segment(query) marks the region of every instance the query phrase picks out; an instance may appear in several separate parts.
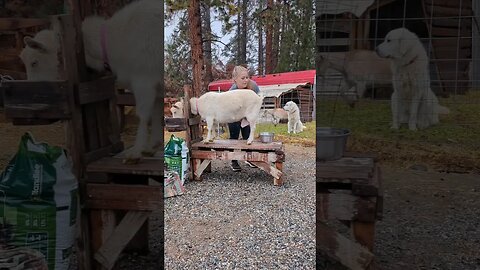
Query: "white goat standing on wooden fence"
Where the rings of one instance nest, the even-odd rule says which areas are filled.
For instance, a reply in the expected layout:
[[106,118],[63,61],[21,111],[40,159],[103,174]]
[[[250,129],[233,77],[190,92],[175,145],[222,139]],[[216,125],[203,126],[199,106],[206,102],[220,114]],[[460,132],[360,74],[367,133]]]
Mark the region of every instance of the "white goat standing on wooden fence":
[[[126,163],[136,163],[141,159],[142,155],[147,156],[153,155],[158,147],[162,145],[162,102],[160,92],[161,73],[163,62],[163,54],[162,45],[164,41],[159,27],[163,27],[162,4],[157,0],[141,0],[131,3],[120,10],[107,20],[97,16],[87,17],[82,24],[82,30],[86,62],[88,66],[98,71],[103,71],[106,63],[116,76],[119,85],[132,91],[136,101],[136,112],[140,120],[134,145],[126,154]],[[52,30],[43,30],[33,38],[25,37],[26,46],[20,56],[26,67],[28,80],[53,80],[60,79],[57,54],[60,45]],[[148,124],[151,120],[152,134],[148,134]]]

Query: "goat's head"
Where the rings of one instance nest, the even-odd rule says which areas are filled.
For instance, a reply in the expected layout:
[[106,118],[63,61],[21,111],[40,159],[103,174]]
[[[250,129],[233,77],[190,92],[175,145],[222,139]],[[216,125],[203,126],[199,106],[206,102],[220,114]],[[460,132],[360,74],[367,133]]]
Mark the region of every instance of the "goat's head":
[[59,44],[52,30],[43,30],[36,34],[33,38],[28,36],[24,38],[25,48],[21,51],[20,57],[24,64],[25,64],[28,80],[56,80],[60,79],[58,52]]

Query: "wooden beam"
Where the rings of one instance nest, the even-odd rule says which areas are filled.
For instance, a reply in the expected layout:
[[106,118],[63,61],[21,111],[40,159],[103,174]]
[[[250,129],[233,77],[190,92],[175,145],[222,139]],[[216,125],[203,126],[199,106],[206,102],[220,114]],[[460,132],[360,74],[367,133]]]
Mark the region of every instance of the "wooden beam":
[[376,219],[376,197],[360,197],[349,194],[337,193],[317,193],[317,215],[323,220],[356,220],[366,222],[374,222]]
[[373,262],[374,256],[370,251],[359,244],[345,237],[329,227],[317,217],[316,228],[316,246],[323,254],[347,267],[348,269],[357,270],[363,270],[368,268]]
[[195,168],[195,171],[196,177],[200,178],[205,169],[211,164],[211,160],[204,160],[200,162],[195,163],[199,166]]
[[163,176],[163,157],[144,158],[141,163],[137,164],[123,164],[122,159],[122,153],[114,157],[106,157],[91,163],[87,166],[86,170],[89,172],[98,172],[105,173],[124,174],[145,175],[154,176]]
[[28,18],[0,18],[0,31],[15,31],[21,29],[33,27],[44,26],[48,26],[50,23],[50,21],[46,19]]
[[[144,210],[152,211],[161,208],[163,200],[163,187],[159,186],[130,185],[110,184],[98,184],[88,183],[86,186],[86,204],[87,208],[96,209],[127,210],[139,210],[146,211]],[[124,195],[128,193],[128,197]]]
[[151,212],[141,211],[129,211],[125,216],[120,223],[114,230],[112,234],[108,238],[102,247],[95,253],[94,258],[106,268],[109,270],[113,268],[118,257],[122,251],[140,228],[148,218]]
[[115,78],[110,76],[108,77],[103,77],[99,79],[92,81],[84,82],[80,83],[78,93],[78,102],[82,105],[101,101],[111,99],[116,96],[115,89]]
[[23,118],[46,119],[69,119],[71,116],[71,105],[68,99],[68,90],[69,88],[66,82],[62,81],[49,82],[45,81],[41,82],[23,81],[4,81],[2,84],[4,99],[5,113],[7,118]]
[[278,179],[282,177],[283,172],[272,166],[269,163],[256,161],[252,161],[251,163],[252,163],[258,167],[271,175],[276,179]]
[[284,161],[284,155],[279,155],[273,152],[258,152],[236,151],[224,151],[218,150],[214,151],[200,150],[192,150],[192,158],[216,160],[246,160],[250,161],[271,162],[275,162]]

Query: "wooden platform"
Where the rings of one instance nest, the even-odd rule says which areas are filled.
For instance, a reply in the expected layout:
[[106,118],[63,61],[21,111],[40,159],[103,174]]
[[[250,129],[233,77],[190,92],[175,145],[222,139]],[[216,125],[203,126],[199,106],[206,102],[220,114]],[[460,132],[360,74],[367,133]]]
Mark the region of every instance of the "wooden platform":
[[282,175],[283,163],[285,159],[284,147],[282,142],[263,143],[259,141],[254,141],[251,145],[247,145],[245,140],[215,140],[211,143],[197,142],[192,144],[192,155],[194,180],[201,180],[203,172],[208,171],[212,160],[230,160],[249,161],[268,173],[274,177],[274,185],[282,185],[283,183]]
[[[115,156],[105,157],[90,163],[86,168],[85,207],[88,211],[92,237],[91,246],[95,260],[95,264],[98,269],[112,269],[121,252],[128,249],[143,253],[148,252],[148,219],[153,211],[162,209],[163,199],[163,157],[143,158],[140,163],[133,165],[123,163],[123,155],[121,153]],[[149,185],[149,178],[157,181],[158,185]]]
[[[374,258],[373,251],[375,231],[375,221],[382,219],[383,205],[383,198],[382,179],[380,167],[376,163],[376,159],[372,155],[350,154],[346,157],[333,161],[317,161],[316,189],[317,239],[317,247],[331,258],[352,269],[371,269],[374,264]],[[327,225],[328,221],[338,220],[350,227],[353,241],[338,233],[332,228]]]

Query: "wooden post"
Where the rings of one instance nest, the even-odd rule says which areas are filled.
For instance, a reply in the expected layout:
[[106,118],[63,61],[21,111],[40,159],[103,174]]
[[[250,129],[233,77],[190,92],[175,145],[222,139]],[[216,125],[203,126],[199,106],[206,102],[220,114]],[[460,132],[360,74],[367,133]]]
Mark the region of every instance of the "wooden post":
[[[78,38],[81,38],[81,33],[72,17],[68,15],[53,16],[52,25],[54,30],[57,34],[62,48],[59,52],[60,69],[63,78],[67,79],[68,91],[68,98],[72,114],[71,120],[66,121],[66,147],[73,162],[73,172],[79,182],[79,220],[77,220],[79,226],[77,244],[77,256],[80,270],[87,270],[92,269],[89,257],[90,252],[89,229],[89,224],[87,215],[81,211],[81,206],[84,199],[82,194],[85,194],[85,182],[83,181],[85,165],[84,159],[85,149],[85,143],[82,114],[82,108],[76,101],[80,79],[80,70],[85,69],[84,65],[79,67],[77,60],[84,61],[83,48],[78,42]],[[81,52],[77,46],[82,47]],[[82,73],[86,74],[84,70]]]
[[356,240],[359,243],[366,247],[371,251],[373,251],[374,243],[375,228],[375,224],[374,222],[370,222],[352,221],[350,225],[352,235]]

